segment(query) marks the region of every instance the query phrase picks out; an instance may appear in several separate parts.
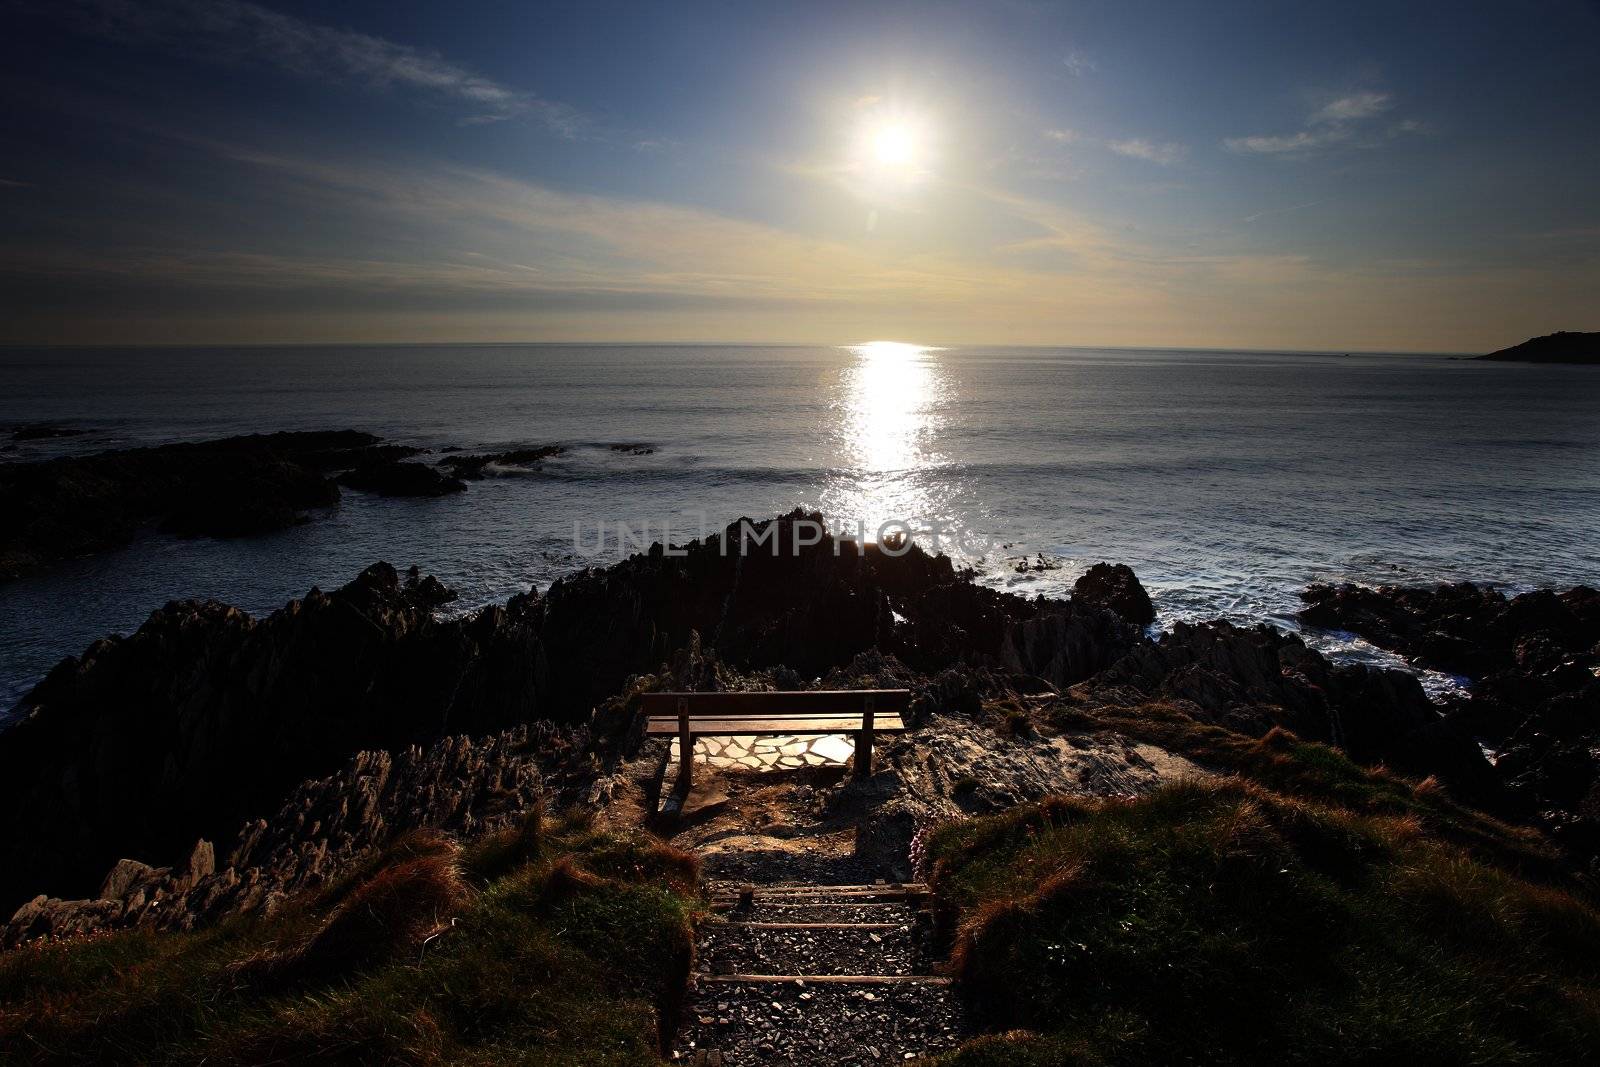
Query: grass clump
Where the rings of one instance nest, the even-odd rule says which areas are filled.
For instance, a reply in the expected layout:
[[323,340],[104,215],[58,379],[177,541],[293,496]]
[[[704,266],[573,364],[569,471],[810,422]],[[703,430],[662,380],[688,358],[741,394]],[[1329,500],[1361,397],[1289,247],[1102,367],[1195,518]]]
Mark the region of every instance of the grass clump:
[[28,947],[0,956],[0,1043],[7,1062],[322,1063],[605,1065],[657,1064],[663,1027],[671,1027],[689,973],[697,872],[689,858],[646,835],[594,830],[579,820],[547,820],[535,812],[523,824],[462,847],[441,835],[413,835],[391,846],[356,874],[314,897],[293,901],[268,920],[239,919],[196,933],[123,932],[85,942]]
[[1415,811],[1352,808],[1328,799],[1296,797],[1238,777],[1173,784],[1137,800],[1053,800],[941,829],[930,842],[936,898],[959,920],[953,965],[976,1022],[996,1032],[947,1057],[951,1065],[1208,1063],[1357,1064],[1388,1062],[1479,1064],[1581,1062],[1600,1046],[1600,913],[1565,890],[1536,882],[1438,836]]
[[1259,739],[1195,719],[1173,704],[1155,703],[1085,707],[1063,702],[1052,709],[1048,718],[1054,730],[1104,733],[1144,741],[1183,755],[1207,767],[1251,780],[1279,793],[1375,815],[1397,815],[1415,818],[1429,835],[1459,845],[1483,859],[1539,879],[1559,878],[1559,855],[1536,830],[1513,827],[1476,809],[1455,803],[1435,778],[1416,783],[1381,767],[1362,767],[1332,745],[1305,741],[1277,726]]

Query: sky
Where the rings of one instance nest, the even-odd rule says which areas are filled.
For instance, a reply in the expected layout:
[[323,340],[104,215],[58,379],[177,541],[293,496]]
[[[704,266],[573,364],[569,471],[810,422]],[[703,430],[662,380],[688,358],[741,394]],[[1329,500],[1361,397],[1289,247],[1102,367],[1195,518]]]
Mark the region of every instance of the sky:
[[289,2],[285,0],[0,0],[0,344],[193,344],[482,341],[779,342],[831,344],[882,338],[921,343],[1480,352],[1560,329],[1600,329],[1600,7],[1594,0],[1148,3],[584,2]]

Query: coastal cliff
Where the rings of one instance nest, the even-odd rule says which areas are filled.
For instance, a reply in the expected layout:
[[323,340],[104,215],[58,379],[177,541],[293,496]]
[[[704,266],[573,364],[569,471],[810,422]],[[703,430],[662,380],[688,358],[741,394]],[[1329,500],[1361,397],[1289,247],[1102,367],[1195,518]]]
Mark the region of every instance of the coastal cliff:
[[1600,333],[1588,332],[1562,331],[1534,338],[1511,347],[1493,352],[1476,358],[1491,361],[1569,364],[1600,364]]

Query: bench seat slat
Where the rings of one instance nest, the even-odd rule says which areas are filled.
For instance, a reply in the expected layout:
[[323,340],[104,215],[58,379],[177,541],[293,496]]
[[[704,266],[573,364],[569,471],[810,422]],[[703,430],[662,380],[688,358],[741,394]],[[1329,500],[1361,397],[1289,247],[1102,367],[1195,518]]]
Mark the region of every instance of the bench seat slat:
[[705,717],[728,717],[747,715],[764,718],[787,715],[828,715],[863,711],[867,695],[872,696],[877,714],[904,712],[909,706],[911,693],[907,690],[808,690],[804,691],[685,693],[663,692],[642,694],[640,698],[644,710],[655,715],[676,714],[679,698],[686,700],[690,715]]
[[[827,716],[762,718],[746,717],[690,717],[690,730],[696,736],[778,735],[849,733],[862,729],[862,717],[859,713]],[[680,731],[676,717],[651,717],[647,732],[652,735],[675,735]],[[875,716],[874,731],[884,733],[900,733],[906,729],[899,714]]]

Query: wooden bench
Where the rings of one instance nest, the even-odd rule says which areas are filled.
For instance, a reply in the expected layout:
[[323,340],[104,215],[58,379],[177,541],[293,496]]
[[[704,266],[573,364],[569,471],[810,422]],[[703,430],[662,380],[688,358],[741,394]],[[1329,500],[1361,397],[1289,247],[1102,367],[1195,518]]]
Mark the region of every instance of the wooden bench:
[[679,739],[679,771],[676,790],[685,795],[691,783],[694,739],[705,736],[852,734],[855,740],[855,775],[864,777],[872,773],[874,735],[881,733],[905,732],[903,717],[911,698],[908,690],[815,691],[682,693],[666,692],[643,694],[641,699],[648,716],[648,735],[676,735]]

